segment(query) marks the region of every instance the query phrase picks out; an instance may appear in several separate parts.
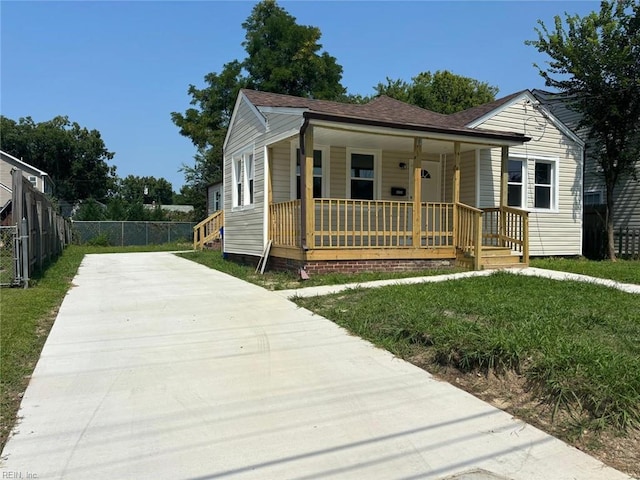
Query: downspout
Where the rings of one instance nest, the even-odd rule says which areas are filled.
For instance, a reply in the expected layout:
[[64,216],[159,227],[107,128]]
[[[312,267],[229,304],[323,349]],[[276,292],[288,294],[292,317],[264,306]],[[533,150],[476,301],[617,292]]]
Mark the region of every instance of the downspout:
[[306,151],[305,138],[306,130],[309,124],[309,119],[305,117],[299,133],[299,152],[301,195],[300,194],[301,210],[301,220],[300,230],[301,236],[300,243],[302,248],[305,253],[308,249],[308,245],[306,243],[306,219],[307,215],[306,212],[307,208],[305,195],[302,194],[302,186],[306,184],[306,176],[303,161],[306,155],[305,149]]

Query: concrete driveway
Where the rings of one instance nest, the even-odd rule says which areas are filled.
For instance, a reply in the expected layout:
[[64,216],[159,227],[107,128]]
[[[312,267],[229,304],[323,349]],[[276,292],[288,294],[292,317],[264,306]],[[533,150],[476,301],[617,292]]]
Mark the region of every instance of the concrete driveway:
[[337,478],[406,479],[416,478],[515,479],[630,479],[579,451],[452,386],[348,333],[329,321],[301,309],[279,295],[167,253],[87,255],[62,306],[22,403],[20,423],[2,453],[1,478],[76,479],[145,479],[198,480],[224,478],[285,479]]

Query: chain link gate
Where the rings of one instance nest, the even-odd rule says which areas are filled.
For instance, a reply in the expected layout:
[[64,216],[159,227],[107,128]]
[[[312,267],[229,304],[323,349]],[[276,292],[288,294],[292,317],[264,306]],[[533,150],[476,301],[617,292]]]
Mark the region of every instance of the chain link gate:
[[21,284],[20,265],[20,251],[18,247],[19,242],[18,229],[16,225],[12,226],[0,226],[0,286],[12,286]]

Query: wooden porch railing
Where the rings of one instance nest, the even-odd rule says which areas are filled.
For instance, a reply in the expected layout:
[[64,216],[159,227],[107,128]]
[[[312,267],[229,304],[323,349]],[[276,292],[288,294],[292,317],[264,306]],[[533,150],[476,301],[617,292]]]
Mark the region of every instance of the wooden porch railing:
[[528,263],[529,259],[529,220],[527,211],[511,207],[496,207],[483,209],[484,214],[483,231],[482,235],[484,244],[491,246],[507,247],[521,254],[523,263]]
[[[511,207],[479,209],[460,203],[420,203],[420,235],[414,235],[414,202],[396,201],[377,201],[321,198],[314,200],[314,229],[309,247],[315,249],[386,248],[424,248],[455,247],[474,258],[474,268],[478,269],[481,265],[483,247],[506,247],[521,254],[523,263],[529,262],[528,212]],[[300,199],[269,205],[270,237],[274,246],[301,248],[301,204]]]
[[340,199],[323,199],[314,199],[315,217],[315,223],[313,248],[371,248],[406,247],[412,245],[412,233],[413,203],[401,201],[379,201]]
[[482,236],[483,226],[483,211],[479,209],[460,203],[456,204],[457,215],[456,246],[466,254],[473,255],[474,269],[478,270],[480,266],[483,242]]
[[421,232],[422,246],[434,247],[443,246],[455,246],[454,230],[453,226],[454,222],[454,204],[448,203],[435,203],[431,202],[425,203],[421,203]]
[[220,238],[220,231],[224,224],[224,216],[222,210],[218,210],[204,220],[193,227],[194,233],[194,249],[203,249],[205,244]]
[[[314,200],[314,229],[310,248],[318,249],[367,248],[391,248],[454,247],[453,217],[454,205],[446,203],[420,203],[420,231],[416,238],[413,231],[415,202],[397,201],[378,201],[322,198]],[[301,223],[301,200],[288,201],[270,205],[270,237],[274,246],[285,247],[300,247]]]
[[294,200],[286,202],[271,204],[269,208],[270,228],[270,238],[274,246],[291,247],[301,247],[301,200]]

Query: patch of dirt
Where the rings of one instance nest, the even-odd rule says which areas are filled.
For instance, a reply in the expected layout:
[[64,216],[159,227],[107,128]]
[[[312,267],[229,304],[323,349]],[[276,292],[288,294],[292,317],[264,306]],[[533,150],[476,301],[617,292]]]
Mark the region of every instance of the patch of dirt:
[[556,437],[598,459],[604,463],[633,477],[640,478],[640,429],[632,429],[625,434],[615,431],[593,431],[587,429],[565,412],[558,412],[553,419],[553,409],[539,398],[528,387],[526,379],[512,371],[502,373],[462,372],[452,367],[444,367],[435,363],[433,356],[429,351],[423,350],[407,358],[413,364],[430,372],[436,378],[452,384],[468,392],[494,406]]

